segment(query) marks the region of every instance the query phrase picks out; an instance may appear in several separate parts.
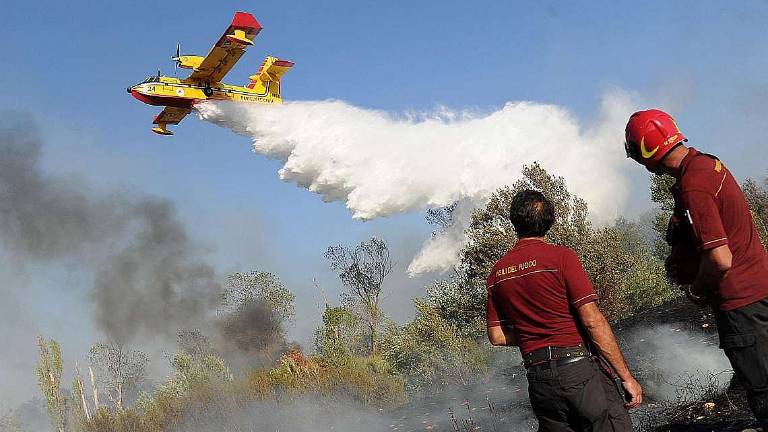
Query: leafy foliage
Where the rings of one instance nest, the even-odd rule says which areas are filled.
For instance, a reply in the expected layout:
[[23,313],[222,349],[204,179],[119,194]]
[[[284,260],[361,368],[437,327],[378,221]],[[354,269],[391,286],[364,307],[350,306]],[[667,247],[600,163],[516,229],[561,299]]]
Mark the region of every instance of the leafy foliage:
[[756,227],[764,246],[768,249],[768,177],[760,184],[751,179],[746,180],[742,187],[751,210]]
[[657,234],[653,245],[654,253],[658,258],[663,259],[669,255],[670,249],[665,239],[668,222],[674,209],[674,199],[670,189],[675,183],[675,178],[669,175],[659,175],[651,174],[649,178],[651,184],[650,188],[651,200],[658,205],[653,218],[653,227]]
[[360,307],[363,319],[367,322],[369,333],[369,349],[371,354],[375,355],[377,350],[377,336],[378,328],[383,317],[379,306],[379,302],[383,281],[392,271],[394,264],[390,256],[389,249],[384,241],[374,237],[368,241],[364,241],[352,248],[341,245],[329,247],[324,256],[329,260],[331,269],[337,272],[342,282],[349,290],[355,305]]
[[406,399],[404,381],[380,357],[354,357],[343,365],[329,366],[315,357],[308,357],[296,349],[284,354],[274,367],[252,370],[240,378],[231,375],[221,358],[212,355],[197,361],[184,352],[174,355],[171,363],[176,373],[173,378],[158,387],[152,395],[143,394],[133,406],[118,412],[99,410],[91,421],[82,422],[80,430],[90,432],[126,432],[130,431],[153,432],[186,430],[185,425],[194,424],[204,429],[227,430],[227,425],[237,425],[237,419],[259,402],[270,401],[279,404],[309,396],[321,397],[326,400],[339,399],[356,403],[361,406],[388,407],[402,404]]
[[451,226],[453,222],[453,215],[458,205],[458,201],[448,205],[448,206],[432,209],[428,209],[426,213],[426,222],[432,225],[435,225],[439,228],[445,228]]
[[133,350],[118,344],[98,343],[92,346],[89,355],[90,364],[97,373],[97,381],[106,389],[107,393],[115,408],[119,411],[123,409],[124,395],[134,388],[145,379],[148,358],[144,352]]
[[[636,224],[620,219],[612,226],[594,228],[588,219],[588,209],[584,200],[570,193],[563,178],[550,175],[538,163],[523,169],[524,178],[511,187],[503,187],[492,195],[486,207],[475,211],[468,231],[469,243],[462,252],[464,277],[480,285],[493,266],[514,244],[516,240],[514,229],[509,219],[509,210],[512,198],[518,191],[528,188],[539,190],[554,203],[557,219],[547,236],[547,241],[571,248],[577,253],[590,277],[600,298],[601,308],[609,319],[616,319],[647,306],[660,303],[674,296],[671,286],[666,280],[663,265],[653,253]],[[469,308],[479,315],[484,314],[484,304],[478,298]],[[453,298],[451,291],[446,290],[447,297]],[[435,292],[429,298],[440,298]]]
[[454,326],[463,337],[478,338],[484,337],[485,328],[486,289],[484,281],[478,278],[470,279],[461,274],[455,274],[450,278],[436,281],[426,288],[426,302],[439,311],[439,315],[447,322]]
[[64,432],[67,423],[66,399],[62,392],[61,385],[62,370],[63,364],[62,356],[59,344],[54,340],[46,341],[42,336],[38,336],[37,342],[40,355],[40,359],[36,371],[39,385],[47,403],[47,409],[54,431]]
[[190,357],[195,361],[199,361],[209,356],[216,355],[216,352],[207,337],[198,330],[182,329],[177,334],[177,344],[182,352]]
[[90,408],[86,399],[86,392],[84,383],[79,368],[76,368],[75,374],[72,385],[72,402],[74,414],[77,419],[81,421],[86,420],[90,420],[91,417],[90,412]]
[[663,263],[654,255],[650,247],[643,247],[626,237],[636,238],[641,235],[627,224],[594,230],[587,239],[587,243],[581,251],[581,260],[600,298],[600,307],[609,319],[615,320],[630,315],[647,307],[658,305],[674,297],[676,293],[667,279]]
[[[117,409],[98,409],[90,416],[78,416],[78,430],[91,432],[132,431],[153,432],[183,430],[191,423],[204,429],[220,430],[228,425],[237,426],[238,418],[256,403],[280,403],[287,400],[321,396],[323,401],[337,399],[374,407],[387,407],[401,404],[406,400],[405,381],[382,357],[363,355],[368,352],[366,322],[346,307],[328,307],[325,314],[323,331],[318,330],[318,345],[324,355],[306,356],[296,348],[285,352],[268,366],[255,369],[248,367],[236,376],[232,374],[226,362],[203,334],[196,330],[183,330],[178,333],[179,351],[169,359],[175,374],[164,383],[157,385],[152,393],[142,393],[132,405],[123,404],[121,395],[141,380],[146,362],[144,354],[114,345],[96,344],[91,352],[91,362],[98,373],[101,385],[107,389]],[[293,316],[293,296],[274,275],[262,272],[237,273],[230,278],[220,312],[227,318],[254,307],[267,308],[276,322],[281,323]],[[81,380],[75,379],[75,389]]]
[[382,341],[382,356],[398,371],[403,374],[411,388],[421,388],[435,386],[440,387],[452,384],[466,385],[483,375],[487,368],[488,351],[480,346],[472,339],[462,336],[455,326],[445,320],[438,309],[419,299],[413,301],[417,312],[414,320],[401,327],[391,326],[386,333]]
[[523,178],[510,187],[506,186],[499,189],[491,196],[485,208],[476,210],[472,215],[470,225],[467,231],[469,242],[462,252],[462,269],[468,278],[485,278],[493,266],[515,243],[517,239],[509,217],[510,204],[513,196],[518,192],[525,189],[539,190],[553,202],[556,215],[555,223],[547,235],[548,241],[566,246],[579,251],[590,231],[591,225],[587,218],[588,213],[586,202],[582,199],[572,195],[567,189],[564,178],[550,175],[538,163],[523,168]]
[[354,355],[361,356],[365,354],[368,348],[366,343],[367,337],[365,333],[364,324],[358,316],[344,306],[331,307],[326,306],[322,319],[322,325],[315,332],[315,349],[325,362],[336,365],[346,362]]
[[[295,315],[294,296],[273,273],[257,271],[245,273],[235,273],[229,276],[219,311],[218,330],[222,337],[219,341],[224,352],[239,352],[247,355],[239,357],[238,362],[255,360],[271,362],[284,351],[286,343],[286,328]],[[236,369],[244,365],[234,365]],[[229,360],[236,361],[230,355]]]
[[16,416],[12,412],[4,415],[0,416],[0,432],[22,432],[22,428]]
[[222,299],[222,309],[226,311],[236,310],[243,305],[262,300],[270,309],[274,311],[281,320],[281,324],[285,324],[293,319],[295,315],[295,309],[294,305],[295,297],[283,284],[276,275],[268,272],[258,271],[253,271],[245,273],[234,273],[227,278],[227,286]]

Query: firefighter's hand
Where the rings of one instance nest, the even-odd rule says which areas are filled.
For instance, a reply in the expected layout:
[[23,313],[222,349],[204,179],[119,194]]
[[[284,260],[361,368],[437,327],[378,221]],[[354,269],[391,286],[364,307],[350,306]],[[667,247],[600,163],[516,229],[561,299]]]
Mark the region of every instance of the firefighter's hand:
[[679,280],[678,275],[678,270],[679,266],[668,257],[665,261],[665,267],[666,275],[669,280],[673,282],[677,282]]
[[628,408],[636,408],[642,403],[643,395],[643,390],[641,386],[634,377],[632,377],[626,381],[622,381],[622,384],[627,393],[631,396],[631,400],[624,405]]
[[685,294],[690,301],[698,306],[703,307],[708,305],[710,301],[709,297],[704,294],[700,294],[695,290],[693,284],[683,285],[680,288]]
[[668,259],[665,263],[666,276],[672,283],[683,285],[692,283],[695,278],[697,270],[690,265],[686,266],[678,262],[671,261]]

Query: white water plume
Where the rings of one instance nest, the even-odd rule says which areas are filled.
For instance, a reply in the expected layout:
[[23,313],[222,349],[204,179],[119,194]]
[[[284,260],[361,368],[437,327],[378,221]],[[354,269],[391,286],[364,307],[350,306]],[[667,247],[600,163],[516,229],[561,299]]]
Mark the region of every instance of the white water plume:
[[[200,117],[253,139],[254,152],[283,161],[280,178],[295,183],[321,195],[325,201],[344,201],[354,218],[369,219],[410,211],[444,206],[459,201],[482,205],[490,194],[503,185],[510,185],[520,178],[522,167],[537,161],[551,173],[565,177],[571,190],[588,201],[594,220],[612,220],[622,207],[626,196],[625,179],[621,172],[624,156],[622,147],[624,122],[632,110],[628,95],[620,90],[605,94],[598,121],[585,128],[565,109],[559,106],[529,102],[509,102],[497,111],[482,114],[444,109],[432,114],[398,116],[386,112],[355,107],[341,101],[305,101],[287,102],[282,105],[265,105],[224,102],[205,102],[197,105]],[[464,243],[463,221],[458,221],[454,230],[426,241],[424,248],[408,269],[412,274],[445,269],[455,263],[458,252]]]

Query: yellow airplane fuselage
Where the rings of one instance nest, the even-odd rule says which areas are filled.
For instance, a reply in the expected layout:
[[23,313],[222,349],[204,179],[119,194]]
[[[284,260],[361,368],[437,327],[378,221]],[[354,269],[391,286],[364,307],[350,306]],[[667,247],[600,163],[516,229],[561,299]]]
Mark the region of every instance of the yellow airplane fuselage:
[[222,83],[206,83],[185,79],[162,76],[155,76],[148,79],[127,89],[135,98],[149,105],[178,107],[179,108],[190,108],[196,103],[206,100],[226,100],[251,103],[272,104],[278,104],[282,102],[280,95],[279,82],[251,83],[248,87],[231,85]]
[[271,56],[266,57],[257,72],[249,77],[250,81],[246,86],[229,85],[222,82],[225,76],[239,60],[249,46],[253,46],[253,38],[257,36],[262,28],[254,16],[246,12],[236,12],[230,24],[213,46],[206,56],[182,55],[180,43],[172,59],[179,68],[193,70],[187,78],[182,79],[159,75],[148,77],[141,83],[128,87],[128,92],[135,98],[149,105],[164,106],[163,110],[154,118],[152,132],[163,135],[173,135],[172,131],[168,130],[167,125],[178,125],[185,116],[189,114],[196,103],[207,100],[225,100],[237,102],[265,104],[278,104],[282,102],[280,87],[281,78],[295,64],[290,61]]

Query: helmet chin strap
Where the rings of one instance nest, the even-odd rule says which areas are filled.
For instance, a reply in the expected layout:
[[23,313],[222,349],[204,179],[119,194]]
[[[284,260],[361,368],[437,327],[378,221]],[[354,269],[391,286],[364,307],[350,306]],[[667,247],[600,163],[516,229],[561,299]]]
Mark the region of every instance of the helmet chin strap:
[[685,140],[679,142],[672,147],[673,148],[651,167],[646,166],[646,169],[650,172],[658,176],[666,174],[674,175],[670,171],[664,168],[663,161],[673,154],[673,152],[685,142],[687,142],[687,139],[683,139]]

